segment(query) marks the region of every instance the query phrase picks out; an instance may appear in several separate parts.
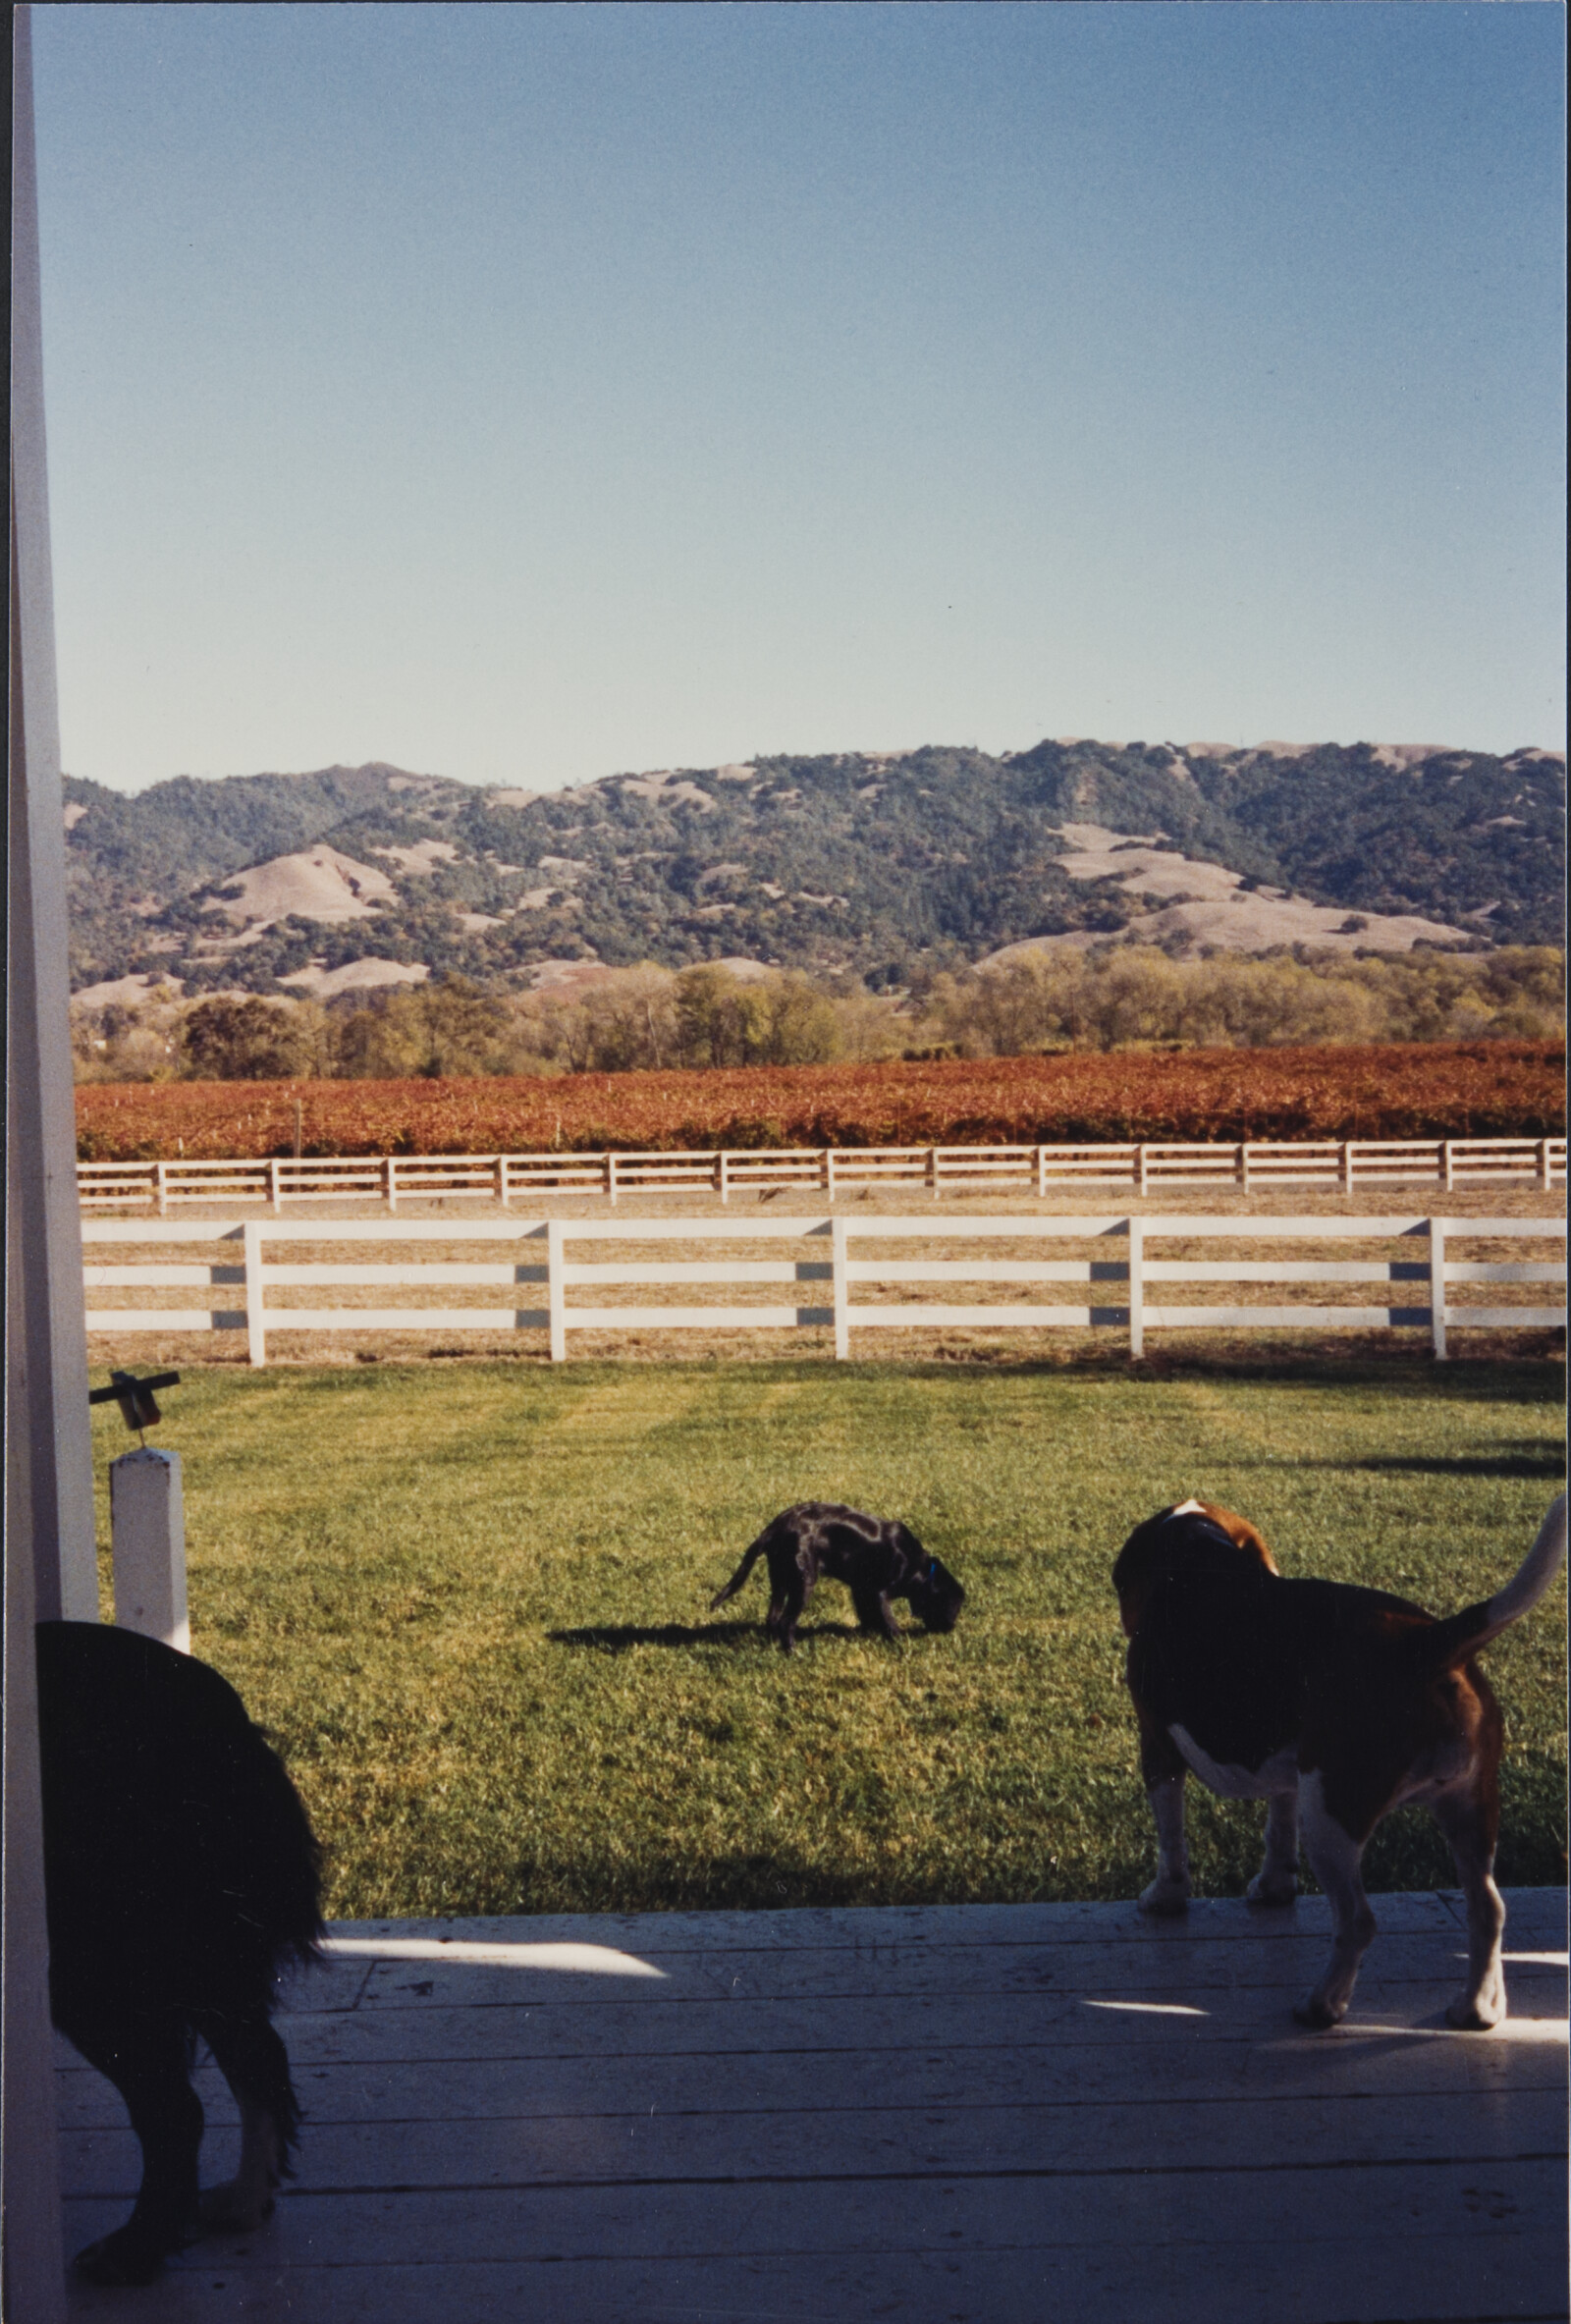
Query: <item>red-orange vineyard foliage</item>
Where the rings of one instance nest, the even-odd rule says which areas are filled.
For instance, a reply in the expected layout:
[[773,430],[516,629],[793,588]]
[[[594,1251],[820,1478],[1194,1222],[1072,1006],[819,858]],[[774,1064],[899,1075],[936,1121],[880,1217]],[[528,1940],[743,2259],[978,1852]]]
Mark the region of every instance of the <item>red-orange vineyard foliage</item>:
[[78,1090],[79,1154],[85,1160],[252,1158],[291,1153],[298,1101],[305,1154],[415,1154],[993,1143],[1552,1135],[1565,1129],[1564,1044],[1487,1041],[1469,1044],[1095,1054],[973,1060],[458,1080],[94,1084]]

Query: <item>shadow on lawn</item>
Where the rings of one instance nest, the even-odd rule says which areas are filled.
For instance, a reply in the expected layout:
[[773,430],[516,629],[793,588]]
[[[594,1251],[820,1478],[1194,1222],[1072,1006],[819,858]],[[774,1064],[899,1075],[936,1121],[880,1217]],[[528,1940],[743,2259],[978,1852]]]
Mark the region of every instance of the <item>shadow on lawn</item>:
[[[550,1643],[619,1653],[636,1646],[721,1646],[732,1648],[766,1641],[762,1624],[730,1621],[701,1625],[669,1624],[654,1626],[593,1626],[546,1632]],[[852,1624],[819,1622],[798,1631],[798,1646],[809,1646],[821,1639],[854,1639],[864,1635]]]
[[1361,1460],[1328,1460],[1297,1463],[1301,1466],[1332,1470],[1438,1476],[1561,1480],[1566,1476],[1566,1456],[1561,1448],[1547,1448],[1469,1456],[1374,1456]]

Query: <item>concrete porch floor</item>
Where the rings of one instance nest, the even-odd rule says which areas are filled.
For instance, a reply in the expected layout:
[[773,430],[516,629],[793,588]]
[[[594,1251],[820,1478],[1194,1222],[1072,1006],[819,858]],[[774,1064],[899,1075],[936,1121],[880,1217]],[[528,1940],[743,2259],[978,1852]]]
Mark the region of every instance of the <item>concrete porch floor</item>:
[[[1566,1896],[1556,1890],[1508,1895],[1508,2023],[1492,2034],[1455,2034],[1440,2018],[1465,1955],[1460,1899],[1441,1893],[1377,1897],[1381,1928],[1344,2027],[1312,2036],[1288,2013],[1321,1966],[1328,1927],[1321,1899],[1264,1916],[1235,1901],[1198,1902],[1184,1923],[1146,1923],[1132,1906],[976,1907],[336,1924],[331,1968],[295,1982],[280,2020],[307,2115],[299,2170],[263,2231],[202,2242],[145,2292],[71,2291],[72,2317],[316,2324],[846,2324],[886,2317],[907,2324],[1538,2324],[1566,2317]],[[73,2249],[124,2217],[137,2175],[136,2150],[115,2092],[60,2045],[67,2241]],[[237,2134],[224,2085],[205,2068],[204,2182],[229,2176]]]

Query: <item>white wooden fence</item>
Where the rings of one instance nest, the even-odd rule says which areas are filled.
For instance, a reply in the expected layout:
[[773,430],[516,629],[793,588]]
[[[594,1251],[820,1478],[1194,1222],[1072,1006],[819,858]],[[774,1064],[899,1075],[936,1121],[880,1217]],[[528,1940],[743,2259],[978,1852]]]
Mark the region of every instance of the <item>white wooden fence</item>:
[[178,1206],[231,1201],[263,1206],[278,1216],[288,1204],[377,1200],[395,1214],[403,1201],[490,1198],[506,1210],[515,1198],[554,1193],[603,1195],[614,1205],[622,1193],[712,1192],[726,1202],[731,1193],[795,1187],[825,1194],[873,1185],[923,1186],[936,1198],[948,1189],[1003,1188],[1046,1194],[1051,1186],[1130,1186],[1142,1194],[1171,1185],[1308,1186],[1346,1190],[1388,1183],[1433,1183],[1451,1189],[1469,1183],[1528,1183],[1546,1189],[1566,1181],[1567,1143],[1564,1138],[1430,1140],[909,1147],[239,1160],[78,1163],[82,1211],[149,1210],[162,1216]]
[[[86,1265],[88,1292],[201,1289],[209,1298],[191,1309],[92,1305],[85,1319],[90,1333],[245,1332],[251,1365],[266,1364],[268,1333],[546,1331],[552,1361],[565,1359],[569,1331],[833,1328],[837,1358],[848,1357],[851,1330],[1105,1327],[1126,1329],[1131,1353],[1140,1354],[1147,1330],[1423,1328],[1444,1358],[1448,1328],[1549,1328],[1565,1324],[1566,1258],[1513,1263],[1453,1256],[1456,1244],[1527,1239],[1565,1243],[1565,1221],[1545,1218],[1074,1216],[920,1217],[841,1215],[812,1218],[448,1221],[190,1221],[151,1226],[131,1219],[84,1221],[83,1244],[190,1249],[186,1264],[138,1256],[126,1265]],[[1412,1304],[1149,1304],[1150,1287],[1165,1285],[1412,1285]],[[813,1304],[569,1304],[569,1293],[700,1286],[814,1285]],[[913,1302],[899,1286],[984,1284],[1107,1286],[1104,1305],[1015,1300],[987,1305]],[[1342,1258],[1152,1256],[1151,1244],[1228,1242],[1421,1245],[1421,1251]],[[448,1307],[296,1306],[275,1295],[341,1288],[436,1291],[459,1288],[509,1292],[511,1297]],[[412,1245],[409,1260],[291,1263],[291,1244]],[[641,1261],[568,1256],[580,1246],[664,1243],[713,1246],[715,1258]],[[1452,1287],[1553,1285],[1560,1295],[1555,1307],[1453,1303]],[[988,1256],[988,1246],[1106,1242],[1107,1257]],[[496,1256],[420,1263],[420,1244],[474,1246]],[[735,1246],[766,1242],[787,1246],[789,1256],[738,1256]],[[857,1299],[860,1286],[895,1288],[894,1299]],[[894,1241],[908,1247],[893,1260],[868,1247]]]

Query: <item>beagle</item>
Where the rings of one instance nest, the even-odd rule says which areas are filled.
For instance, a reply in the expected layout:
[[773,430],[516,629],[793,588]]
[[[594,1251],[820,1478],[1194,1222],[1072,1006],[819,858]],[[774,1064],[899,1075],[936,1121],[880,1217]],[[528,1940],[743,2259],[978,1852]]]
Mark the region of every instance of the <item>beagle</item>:
[[1399,1805],[1428,1805],[1450,1844],[1466,1899],[1469,1929],[1468,1982],[1445,2012],[1453,2027],[1486,2029],[1507,2015],[1499,1947],[1505,1909],[1491,1876],[1497,1834],[1502,1714],[1474,1655],[1544,1595],[1567,1554],[1566,1496],[1554,1501],[1519,1573],[1492,1597],[1439,1621],[1409,1601],[1378,1590],[1281,1576],[1261,1534],[1237,1514],[1192,1498],[1158,1514],[1134,1530],[1113,1566],[1140,1739],[1142,1769],[1159,1836],[1159,1874],[1138,1900],[1148,1914],[1181,1914],[1192,1891],[1184,1833],[1183,1782],[1190,1771],[1219,1797],[1268,1800],[1265,1863],[1246,1892],[1254,1905],[1288,1905],[1297,1893],[1300,1813],[1305,1854],[1330,1904],[1334,1942],[1322,1978],[1294,2013],[1301,2024],[1326,2028],[1345,2016],[1362,1957],[1378,1928],[1359,1874],[1362,1852],[1379,1821]]

